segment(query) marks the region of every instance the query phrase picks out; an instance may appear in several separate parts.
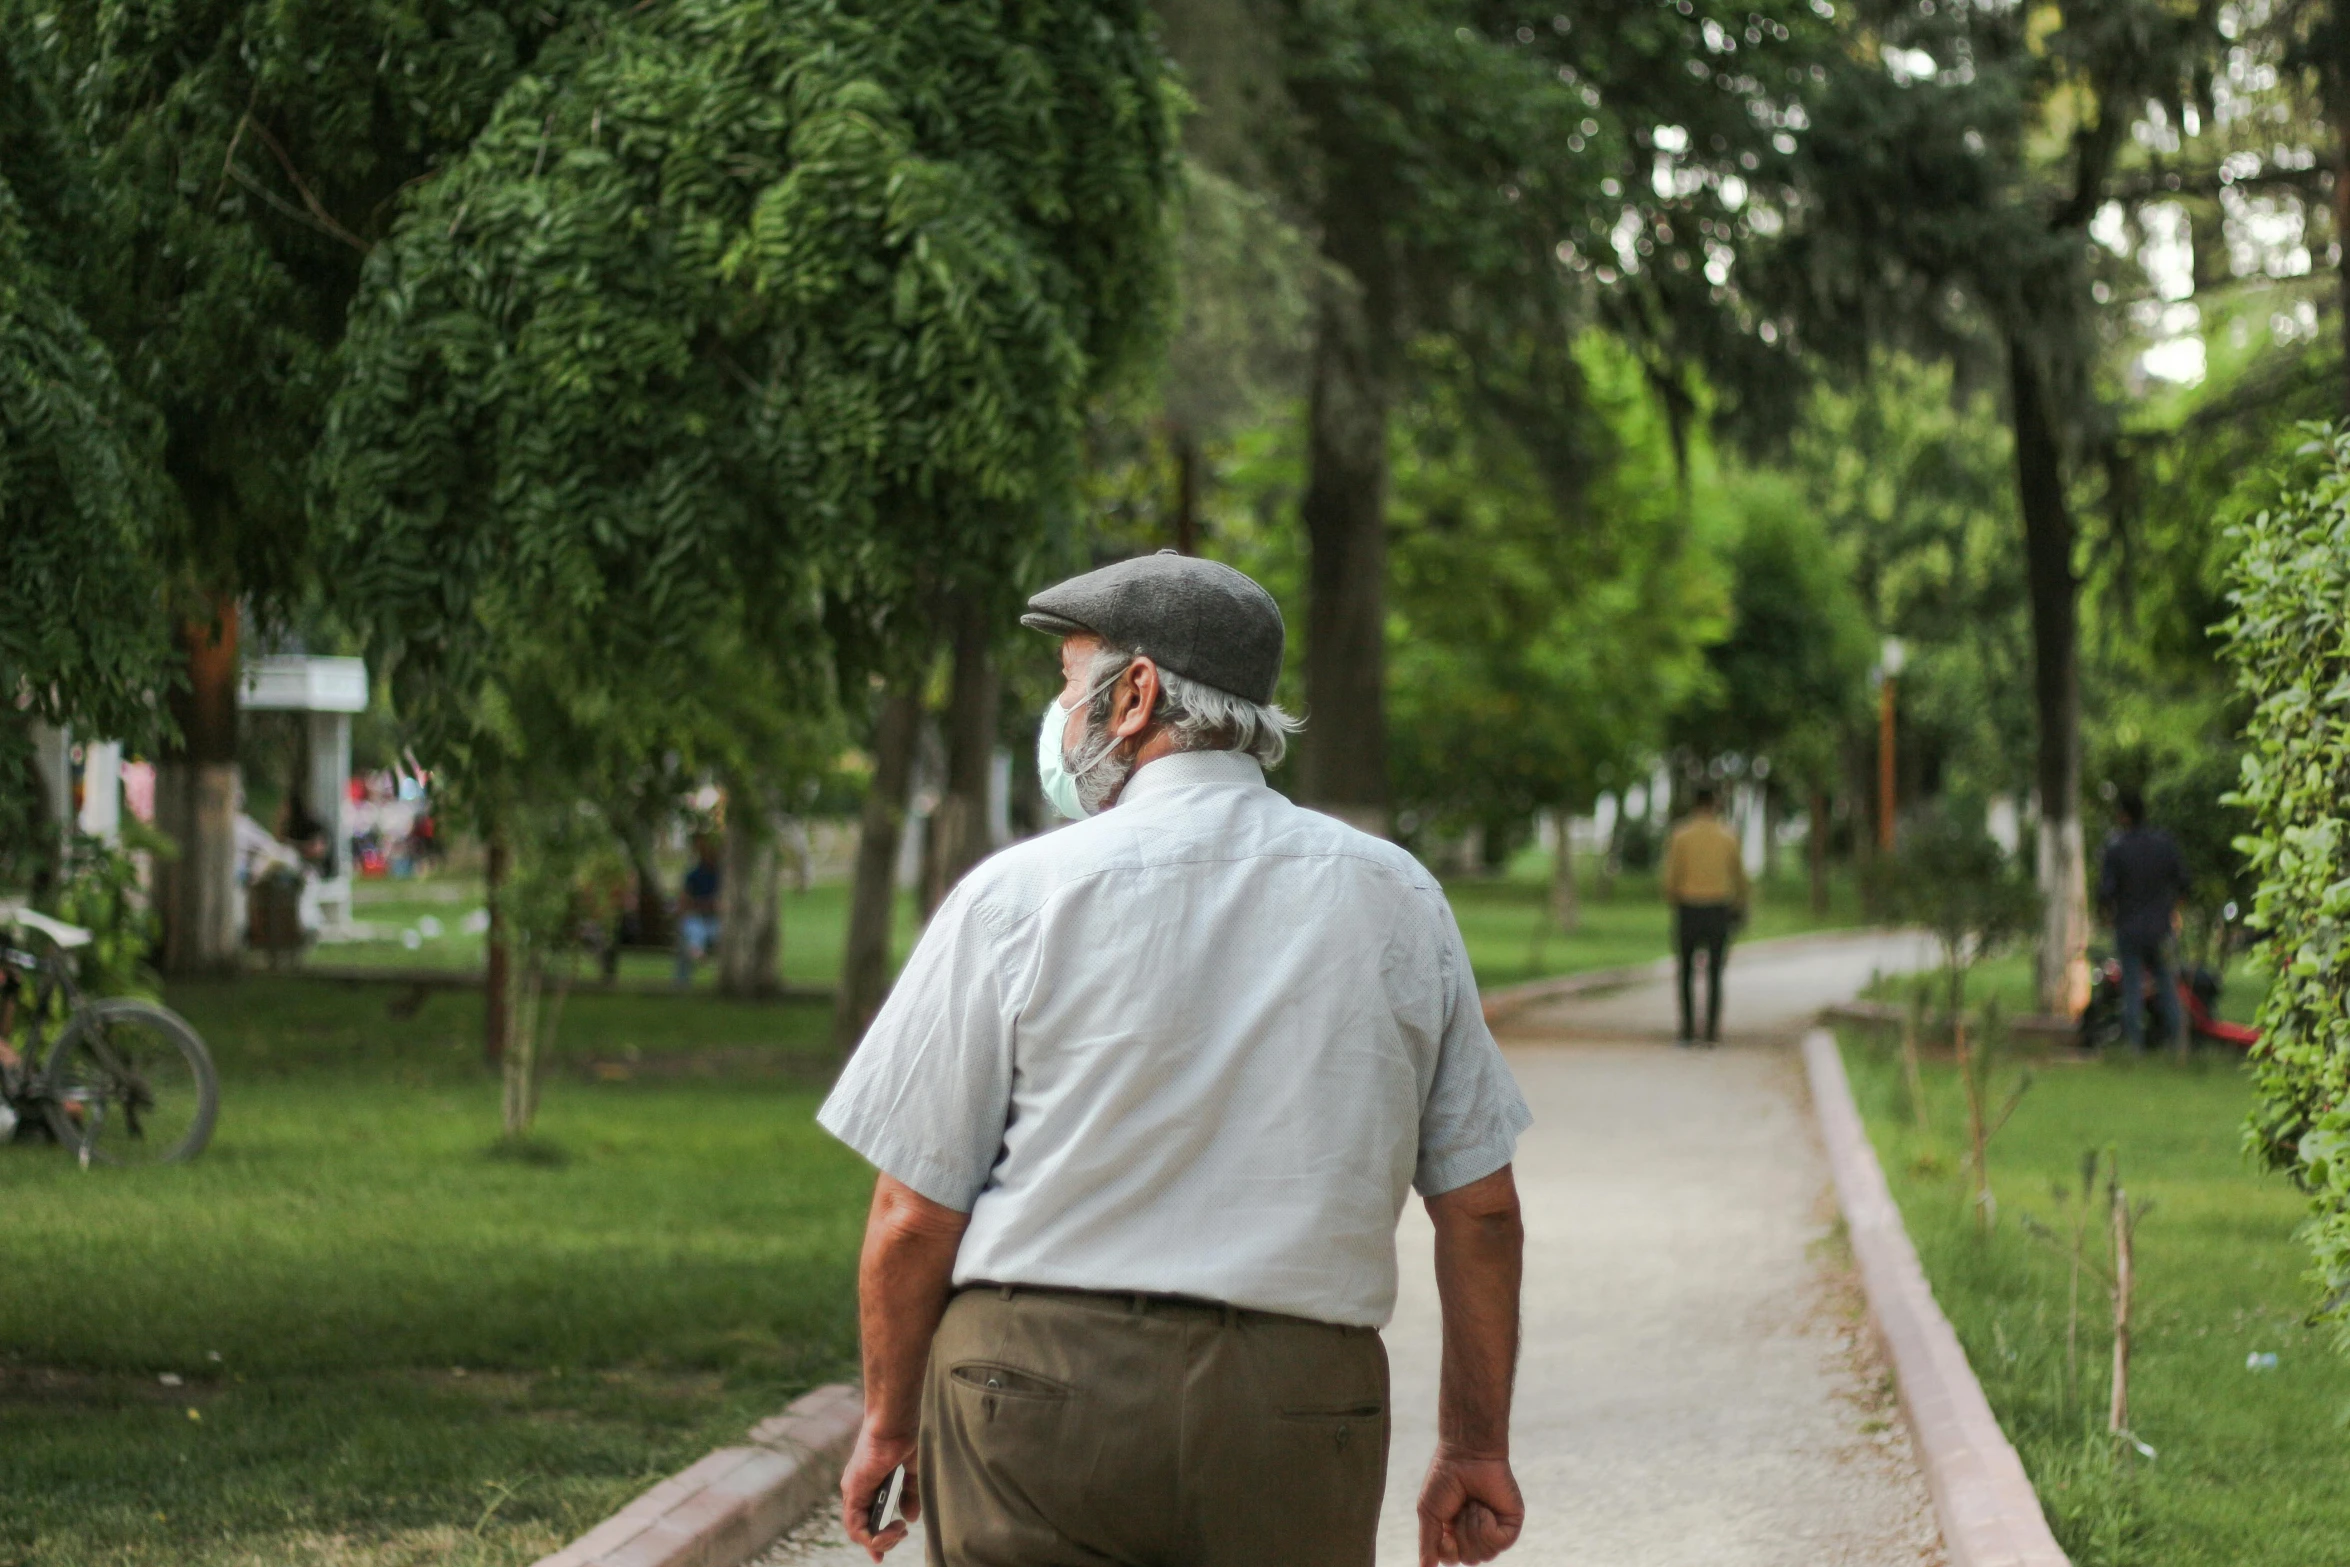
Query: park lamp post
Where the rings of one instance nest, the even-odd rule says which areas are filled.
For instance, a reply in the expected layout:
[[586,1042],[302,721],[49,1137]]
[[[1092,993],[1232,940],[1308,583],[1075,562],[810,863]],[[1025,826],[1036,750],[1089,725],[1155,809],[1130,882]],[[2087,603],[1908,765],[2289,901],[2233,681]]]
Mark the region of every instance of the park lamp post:
[[1896,744],[1895,721],[1896,682],[1906,660],[1906,649],[1900,638],[1889,635],[1882,640],[1880,663],[1880,689],[1879,786],[1880,800],[1879,843],[1882,850],[1890,854],[1895,845],[1896,797]]

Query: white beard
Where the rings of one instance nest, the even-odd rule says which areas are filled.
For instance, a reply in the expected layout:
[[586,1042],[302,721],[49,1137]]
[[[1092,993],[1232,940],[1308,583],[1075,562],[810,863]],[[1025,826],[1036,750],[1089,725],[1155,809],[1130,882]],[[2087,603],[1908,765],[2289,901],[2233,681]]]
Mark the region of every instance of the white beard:
[[[1094,720],[1089,710],[1075,760],[1064,752],[1064,765],[1073,777],[1079,802],[1088,817],[1098,815],[1115,801],[1136,768],[1131,756],[1119,756],[1119,742],[1097,737]],[[1090,754],[1090,765],[1079,765]]]

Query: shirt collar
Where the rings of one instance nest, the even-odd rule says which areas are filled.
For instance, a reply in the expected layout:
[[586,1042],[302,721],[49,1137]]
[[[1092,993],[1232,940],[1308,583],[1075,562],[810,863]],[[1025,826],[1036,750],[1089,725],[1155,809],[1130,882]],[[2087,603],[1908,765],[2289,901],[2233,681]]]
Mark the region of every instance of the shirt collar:
[[1120,805],[1180,789],[1205,786],[1264,787],[1263,769],[1254,758],[1237,750],[1179,752],[1153,760],[1136,771],[1119,796]]

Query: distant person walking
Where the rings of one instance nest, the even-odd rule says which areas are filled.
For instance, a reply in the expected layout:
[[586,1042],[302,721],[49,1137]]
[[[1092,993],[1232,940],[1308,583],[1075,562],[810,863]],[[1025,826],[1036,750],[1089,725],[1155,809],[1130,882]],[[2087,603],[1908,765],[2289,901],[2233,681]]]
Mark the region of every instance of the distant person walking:
[[705,833],[695,838],[696,863],[683,876],[678,907],[674,987],[682,989],[690,987],[697,963],[715,950],[721,931],[719,898],[722,878],[717,840]]
[[1716,793],[1708,786],[1697,789],[1691,811],[1669,836],[1661,889],[1675,916],[1680,1015],[1679,1043],[1690,1046],[1699,1040],[1694,1017],[1693,962],[1700,950],[1707,956],[1707,1006],[1702,1041],[1718,1043],[1727,950],[1735,926],[1743,919],[1750,891],[1738,838],[1718,817]]
[[1408,854],[1266,786],[1294,723],[1272,703],[1285,633],[1271,595],[1232,567],[1169,553],[1109,565],[1035,595],[1023,622],[1060,638],[1064,686],[1040,722],[1039,769],[1047,798],[1075,824],[1005,849],[971,871],[941,904],[819,1118],[879,1170],[859,1271],[866,1417],[841,1483],[848,1537],[879,1560],[905,1526],[869,1527],[868,1507],[894,1469],[907,1467],[933,1567],[1369,1567],[1387,1473],[1389,1369],[1379,1335],[1397,1296],[1396,1219],[1414,1188],[1432,1217],[1444,1336],[1436,1450],[1418,1501],[1422,1563],[1486,1562],[1516,1540],[1524,1511],[1508,1456],[1523,1231],[1510,1162],[1530,1115],[1483,1018],[1463,941],[1439,884]]
[[2183,856],[2172,836],[2147,822],[2144,797],[2136,789],[2122,789],[2115,802],[2120,828],[2106,843],[2101,860],[2097,901],[2112,923],[2120,970],[2123,1037],[2132,1052],[2145,1049],[2145,979],[2153,974],[2155,1010],[2166,1042],[2186,1046],[2171,945],[2178,904],[2191,888]]

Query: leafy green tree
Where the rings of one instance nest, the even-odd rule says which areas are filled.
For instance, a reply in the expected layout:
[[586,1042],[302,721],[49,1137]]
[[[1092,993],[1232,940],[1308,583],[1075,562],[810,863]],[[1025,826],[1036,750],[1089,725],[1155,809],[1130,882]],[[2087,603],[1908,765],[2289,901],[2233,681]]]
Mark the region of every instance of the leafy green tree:
[[30,723],[37,721],[140,740],[153,735],[153,699],[163,674],[159,578],[151,556],[158,511],[164,502],[158,433],[151,413],[123,388],[112,357],[75,308],[67,285],[97,197],[43,80],[19,67],[28,42],[12,18],[0,14],[0,886],[48,871],[56,847],[55,802],[45,799],[32,767]]
[[[2338,319],[2333,415],[2350,415],[2350,243],[2350,74],[2350,13],[2341,0],[2274,0],[2227,16],[2222,29],[2241,42],[2232,50],[2227,80],[2232,93],[2254,100],[2224,118],[2222,135],[2179,183],[2220,208],[2223,194],[2270,191],[2286,193],[2309,241],[2316,223],[2331,223]],[[2282,118],[2299,134],[2276,135],[2276,122]],[[2265,94],[2257,90],[2265,67],[2274,86]]]
[[[1898,746],[1902,799],[1921,798],[1930,784],[1976,798],[2028,796],[2031,785],[2030,637],[2007,432],[1991,394],[1960,381],[1951,365],[1880,352],[1850,385],[1817,384],[1782,462],[1843,559],[1871,629],[1903,638],[1910,656],[1898,686]],[[1838,735],[1841,793],[1852,803],[1857,843],[1867,849],[1876,815],[1876,725],[1863,713]]]
[[[1485,412],[1511,429],[1561,495],[1595,476],[1575,344],[1579,329],[1604,318],[1636,347],[1683,435],[1695,414],[1694,368],[1748,362],[1769,354],[1723,286],[1734,245],[1747,236],[1748,191],[1772,181],[1805,118],[1797,100],[1814,78],[1792,64],[1820,24],[1803,6],[1767,4],[1728,28],[1711,18],[1633,2],[1562,14],[1448,0],[1303,0],[1255,11],[1220,0],[1164,0],[1169,42],[1199,97],[1250,126],[1249,138],[1204,136],[1194,146],[1219,174],[1263,193],[1320,247],[1306,376],[1307,478],[1298,502],[1311,551],[1303,620],[1305,700],[1318,719],[1302,751],[1302,792],[1382,830],[1390,809],[1384,674],[1390,419],[1418,398],[1427,365],[1464,378]],[[1449,342],[1456,354],[1421,356],[1427,339]]]
[[1725,555],[1733,586],[1729,634],[1707,650],[1708,679],[1674,713],[1673,738],[1685,753],[1706,761],[1735,756],[1748,764],[1774,792],[1792,792],[1810,807],[1813,902],[1824,911],[1828,798],[1837,788],[1844,739],[1855,727],[1875,646],[1872,625],[1828,526],[1787,476],[1759,473],[1742,476],[1736,485],[1740,533]]
[[[1668,422],[1632,353],[1597,333],[1580,346],[1593,420],[1609,454],[1569,513],[1523,443],[1458,388],[1460,379],[1434,376],[1396,418],[1388,692],[1396,718],[1392,759],[1399,826],[1409,835],[1433,828],[1482,827],[1489,845],[1509,841],[1535,813],[1581,814],[1665,739],[1664,718],[1701,678],[1700,650],[1726,621],[1720,576],[1689,515]],[[1553,909],[1562,926],[1575,921],[1573,865],[1563,841],[1554,870]],[[1718,512],[1728,504],[1720,484],[1703,483],[1696,503]]]
[[[319,463],[334,575],[390,668],[399,700],[495,812],[551,786],[529,759],[610,729],[640,747],[724,729],[707,692],[749,674],[811,711],[862,707],[869,672],[909,685],[928,665],[950,603],[1000,594],[1029,570],[1075,478],[1083,404],[1148,350],[1163,320],[1175,162],[1173,101],[1139,7],[1056,0],[984,8],[909,0],[853,14],[815,0],[692,0],[570,27],[501,99],[464,155],[405,199],[389,240],[371,257]],[[843,1008],[850,1043],[877,998],[852,984]],[[560,699],[521,701],[530,676]],[[566,712],[552,746],[534,726]]]
[[2350,1023],[2342,977],[2350,960],[2350,815],[2343,804],[2350,774],[2350,486],[2350,432],[2316,428],[2279,502],[2246,522],[2231,573],[2233,614],[2224,631],[2250,713],[2238,796],[2253,826],[2244,843],[2257,884],[2252,919],[2274,977],[2259,1016],[2262,1038],[2254,1053],[2258,1100],[2248,1140],[2268,1166],[2291,1173],[2310,1199],[2311,1221],[2304,1227],[2326,1316],[2339,1326],[2350,1323]]
[[160,878],[167,967],[206,970],[233,964],[237,935],[228,916],[240,622],[249,611],[273,620],[307,593],[312,575],[304,476],[334,377],[334,354],[368,254],[387,232],[404,190],[429,177],[470,141],[490,107],[569,17],[623,9],[615,0],[202,0],[189,4],[134,0],[55,8],[40,0],[0,0],[8,25],[37,47],[19,62],[51,89],[92,160],[92,183],[104,196],[74,235],[71,300],[113,354],[125,388],[160,415],[169,503],[154,510],[180,672],[166,687],[171,720],[158,772],[158,821],[182,848]]
[[2110,420],[2094,386],[2100,302],[2113,297],[2118,269],[2090,231],[2110,202],[2150,194],[2137,175],[2162,170],[2164,136],[2133,136],[2134,127],[2184,127],[2216,116],[2211,82],[2226,45],[2211,9],[2185,12],[2156,0],[2069,0],[2052,8],[1919,7],[1888,0],[1864,0],[1848,12],[1851,56],[1815,106],[1815,133],[1804,143],[1806,206],[1800,231],[1774,257],[1764,288],[1817,351],[1857,364],[1871,342],[1893,341],[1997,361],[2005,378],[2033,635],[2041,885],[2047,922],[2039,947],[2039,999],[2046,1010],[2070,1010],[2085,993],[2088,919],[2080,794],[2082,750],[2075,477]]

